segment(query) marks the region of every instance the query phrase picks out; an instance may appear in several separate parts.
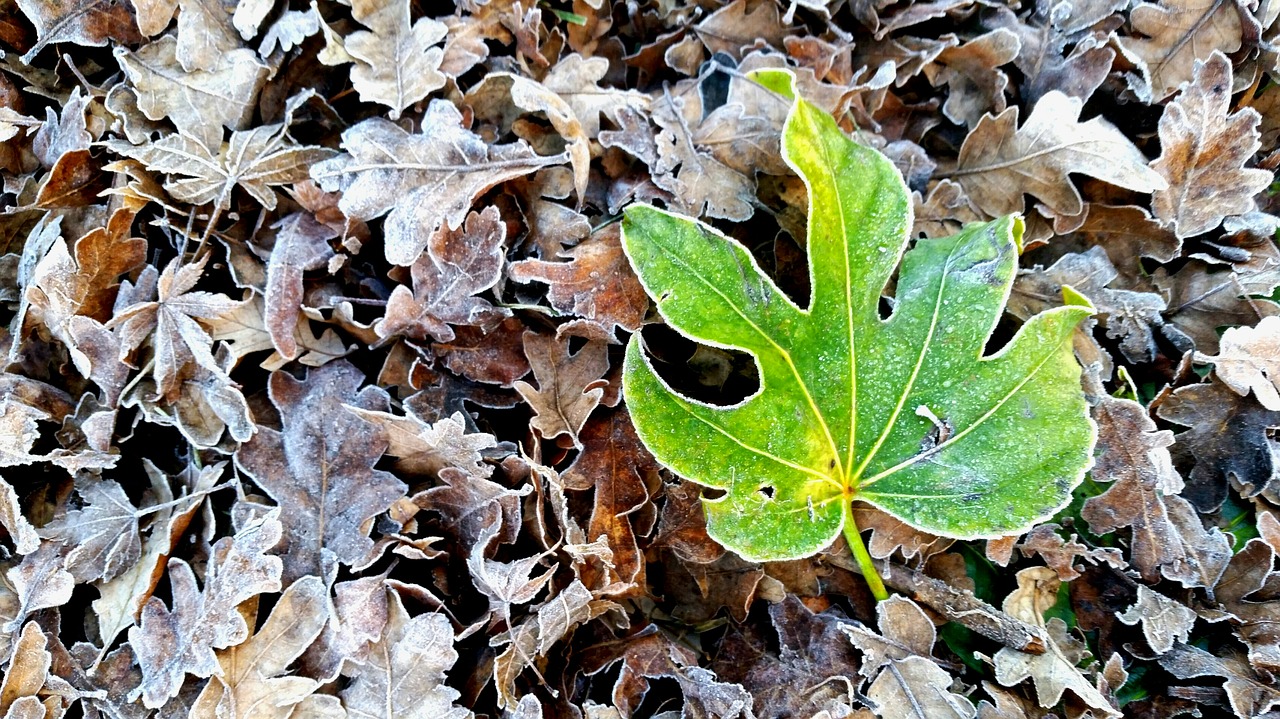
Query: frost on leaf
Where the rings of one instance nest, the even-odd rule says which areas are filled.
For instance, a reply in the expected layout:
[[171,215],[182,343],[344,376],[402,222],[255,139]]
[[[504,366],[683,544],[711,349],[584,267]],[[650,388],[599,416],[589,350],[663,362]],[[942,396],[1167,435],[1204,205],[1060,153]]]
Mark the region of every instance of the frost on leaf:
[[414,263],[433,235],[446,225],[452,231],[459,230],[476,197],[494,185],[568,159],[563,155],[543,157],[534,153],[524,142],[491,146],[461,125],[462,115],[452,103],[437,100],[431,103],[422,121],[421,133],[411,134],[387,120],[375,118],[364,121],[343,132],[342,144],[346,154],[311,166],[311,177],[326,191],[342,190],[340,209],[351,218],[369,220],[386,214],[385,227],[387,260],[403,267]]
[[[673,328],[698,341],[749,351],[759,364],[762,389],[738,405],[723,408],[695,402],[672,391],[653,371],[636,334],[627,349],[624,390],[639,435],[660,462],[685,478],[728,491],[724,499],[706,503],[711,537],[753,560],[806,557],[829,545],[842,528],[850,498],[863,499],[919,529],[954,537],[998,536],[1024,530],[1064,505],[1089,464],[1094,433],[1079,386],[1080,369],[1071,352],[1073,330],[1092,308],[1074,303],[1035,315],[1000,353],[984,358],[984,341],[1001,311],[1013,278],[1021,223],[1012,217],[966,228],[954,237],[921,241],[905,254],[911,202],[900,175],[884,157],[849,140],[826,113],[801,99],[791,111],[783,137],[784,154],[808,183],[810,207],[808,249],[813,292],[806,310],[798,307],[767,278],[743,246],[692,220],[645,206],[630,207],[623,224],[624,248],[660,313]],[[900,258],[895,310],[887,321],[879,317],[880,296]],[[1019,446],[1024,461],[1015,465],[1002,459],[1008,446]]]

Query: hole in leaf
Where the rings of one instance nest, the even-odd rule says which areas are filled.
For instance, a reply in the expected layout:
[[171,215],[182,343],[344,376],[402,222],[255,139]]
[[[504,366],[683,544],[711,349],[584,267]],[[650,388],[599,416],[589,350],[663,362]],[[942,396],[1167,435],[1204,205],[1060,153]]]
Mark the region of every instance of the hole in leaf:
[[764,485],[757,489],[757,492],[771,501],[775,496],[776,491],[774,487],[770,485]]
[[709,404],[721,406],[733,405],[754,394],[760,388],[758,370],[754,359],[748,353],[696,344],[664,325],[649,325],[643,331],[644,344],[649,353],[653,367],[663,380],[681,395]]

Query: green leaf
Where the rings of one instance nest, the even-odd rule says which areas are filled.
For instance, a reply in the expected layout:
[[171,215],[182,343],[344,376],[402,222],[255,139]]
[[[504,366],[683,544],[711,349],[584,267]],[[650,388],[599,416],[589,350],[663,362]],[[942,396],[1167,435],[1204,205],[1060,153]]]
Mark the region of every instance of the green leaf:
[[[1072,351],[1072,334],[1093,308],[1075,291],[1064,293],[1067,304],[1031,318],[1002,350],[984,357],[984,345],[1001,315],[1015,273],[1022,223],[1016,216],[967,227],[951,238],[920,240],[906,253],[912,221],[911,199],[899,173],[883,155],[849,140],[827,113],[799,99],[788,114],[782,141],[784,158],[805,180],[809,193],[808,249],[812,296],[803,310],[777,288],[742,245],[697,221],[642,204],[627,208],[623,224],[624,251],[669,326],[697,342],[751,352],[760,368],[761,389],[731,408],[708,405],[676,393],[655,374],[635,334],[626,350],[624,392],[640,437],[661,463],[694,482],[728,491],[722,499],[705,502],[710,536],[748,559],[760,561],[808,557],[829,545],[842,531],[851,499],[866,501],[919,529],[956,538],[996,537],[1021,532],[1065,506],[1090,464],[1096,431],[1080,388],[1080,370]],[[893,313],[883,320],[878,310],[883,292],[900,260]],[[775,74],[762,83],[789,95]]]

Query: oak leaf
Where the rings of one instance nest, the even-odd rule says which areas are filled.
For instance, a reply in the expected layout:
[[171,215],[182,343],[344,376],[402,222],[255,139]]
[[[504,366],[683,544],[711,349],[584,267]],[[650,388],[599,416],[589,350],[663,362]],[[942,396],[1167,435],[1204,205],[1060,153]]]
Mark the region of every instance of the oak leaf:
[[1003,610],[1018,619],[1040,628],[1048,638],[1046,651],[1038,656],[1007,647],[1001,649],[995,656],[995,677],[1001,685],[1012,686],[1028,678],[1033,680],[1040,706],[1053,707],[1061,701],[1064,691],[1069,690],[1094,711],[1095,716],[1118,717],[1123,716],[1077,667],[1089,651],[1084,643],[1070,636],[1063,621],[1056,617],[1045,621],[1044,612],[1055,604],[1059,583],[1054,571],[1046,567],[1033,567],[1017,573],[1018,588],[1007,596],[1003,604]]
[[399,335],[422,341],[429,337],[441,342],[451,342],[456,336],[451,324],[493,328],[510,314],[509,310],[494,307],[489,301],[476,295],[495,286],[500,279],[505,258],[506,227],[496,207],[489,207],[480,212],[471,212],[462,227],[454,231],[443,225],[430,237],[425,251],[411,265],[413,292],[402,285],[396,286],[388,300],[385,316],[375,325],[375,330],[383,339]]
[[392,717],[407,719],[464,719],[471,715],[467,710],[453,705],[460,693],[444,684],[445,674],[459,658],[453,646],[454,629],[445,615],[437,613],[409,616],[398,593],[388,589],[389,603],[388,619],[380,637],[363,664],[353,668],[354,679],[340,692],[348,717],[385,719]]
[[17,0],[17,5],[35,27],[38,35],[37,41],[21,59],[24,64],[29,64],[41,50],[49,44],[68,42],[86,46],[103,46],[109,43],[130,44],[141,41],[130,4],[109,0]]
[[139,624],[129,630],[129,640],[143,673],[143,682],[135,692],[147,707],[158,708],[181,690],[186,672],[205,678],[222,670],[213,651],[238,644],[248,638],[250,630],[237,608],[243,602],[261,593],[280,591],[281,559],[265,554],[280,541],[282,530],[278,510],[274,510],[242,527],[233,537],[224,537],[214,546],[203,588],[198,588],[194,571],[181,559],[170,559],[168,567],[172,598],[172,610],[156,597],[149,598],[142,610]]
[[1137,72],[1126,76],[1130,85],[1142,102],[1155,104],[1174,93],[1182,84],[1193,79],[1193,66],[1212,52],[1233,53],[1241,47],[1243,34],[1247,24],[1256,32],[1256,23],[1235,0],[1165,0],[1161,2],[1140,2],[1130,12],[1130,21],[1136,33],[1117,37],[1117,44],[1122,54],[1136,66]]
[[1280,702],[1280,693],[1269,678],[1265,678],[1251,667],[1246,657],[1235,651],[1222,651],[1215,655],[1196,646],[1178,642],[1170,652],[1157,659],[1161,667],[1180,680],[1208,676],[1226,679],[1223,686],[1232,709],[1238,717],[1257,717],[1265,715]]
[[567,155],[539,157],[524,142],[489,146],[478,136],[461,126],[462,114],[451,102],[435,100],[428,107],[418,134],[411,134],[389,121],[376,118],[364,121],[344,131],[342,143],[347,154],[313,165],[310,176],[326,191],[342,190],[339,208],[348,216],[363,221],[389,214],[384,225],[386,258],[395,265],[412,266],[435,233],[445,226],[454,231],[461,227],[475,198],[490,187],[546,166],[566,162]]
[[356,62],[351,74],[351,82],[363,101],[380,103],[391,108],[389,115],[392,120],[398,119],[403,110],[446,84],[446,78],[439,70],[444,52],[441,47],[433,47],[446,37],[448,28],[441,22],[425,17],[410,24],[410,0],[393,0],[389,3],[370,0],[356,0],[352,5],[352,16],[369,29],[354,32],[343,39],[345,50]]
[[306,576],[292,583],[279,598],[267,620],[253,636],[242,642],[218,651],[216,656],[220,669],[206,685],[191,707],[192,716],[219,717],[227,719],[285,719],[294,715],[298,704],[320,686],[320,682],[304,676],[284,676],[290,666],[318,636],[329,617],[327,586],[318,576]]
[[932,652],[936,637],[934,625],[917,605],[906,597],[894,596],[877,604],[879,634],[864,626],[851,624],[841,627],[852,643],[863,653],[860,673],[872,682],[866,694],[875,702],[878,715],[887,719],[925,719],[932,717],[971,719],[977,714],[972,702],[965,697],[950,691],[953,679],[933,658]]
[[1173,647],[1175,642],[1186,643],[1197,616],[1194,610],[1179,602],[1155,591],[1143,583],[1137,586],[1137,600],[1127,611],[1117,616],[1121,622],[1132,626],[1141,623],[1143,634],[1149,646],[1158,654],[1168,653]]
[[1226,330],[1221,337],[1218,354],[1210,356],[1198,352],[1193,356],[1197,362],[1214,364],[1217,377],[1239,395],[1248,396],[1251,392],[1263,407],[1272,412],[1280,412],[1280,317],[1264,317],[1255,327],[1234,327]]
[[344,403],[367,408],[379,408],[379,390],[359,389],[366,376],[343,359],[311,370],[302,381],[280,371],[272,374],[268,384],[268,392],[282,419],[283,431],[263,427],[235,453],[235,463],[283,508],[284,540],[284,581],[290,581],[309,574],[323,576],[324,556],[330,554],[344,565],[362,565],[375,549],[368,534],[374,518],[406,493],[407,487],[390,473],[372,468],[387,447],[375,428],[345,408]]
[[[249,354],[261,351],[270,351],[270,355],[260,363],[260,367],[269,371],[278,370],[290,361],[275,349],[276,340],[267,324],[265,302],[261,295],[254,294],[224,313],[206,322],[211,336],[229,349],[235,362]],[[319,337],[315,336],[307,316],[300,314],[293,328],[292,340],[301,353],[294,360],[301,364],[316,367],[348,354],[356,345],[346,346],[332,329],[325,329]]]
[[1083,106],[1082,100],[1051,90],[1039,100],[1021,128],[1017,128],[1019,109],[1013,107],[996,116],[984,116],[964,140],[952,177],[960,183],[977,206],[992,217],[1024,210],[1023,192],[1032,195],[1057,214],[1078,216],[1085,207],[1081,196],[1068,177],[1069,173],[1081,173],[1137,192],[1150,192],[1167,187],[1167,182],[1147,165],[1147,159],[1130,140],[1113,125],[1099,116],[1081,124],[1078,120]]
[[556,262],[532,259],[512,263],[509,270],[510,277],[517,282],[539,281],[549,284],[548,300],[554,309],[586,318],[601,325],[608,333],[614,333],[616,326],[633,332],[641,325],[649,306],[648,297],[626,258],[621,245],[619,228],[616,224],[602,229],[580,244],[558,254],[569,262]]
[[589,342],[575,353],[570,355],[568,340],[561,340],[527,331],[524,336],[524,349],[538,383],[538,388],[524,381],[516,382],[513,386],[533,409],[536,415],[530,423],[547,441],[566,433],[576,446],[580,446],[578,433],[603,396],[605,382],[603,378],[609,367],[606,344],[599,341]]
[[1254,210],[1254,197],[1273,181],[1273,172],[1243,168],[1260,146],[1259,114],[1249,106],[1231,113],[1231,64],[1225,55],[1216,50],[1208,59],[1196,62],[1193,76],[1177,98],[1166,106],[1159,124],[1161,156],[1150,164],[1167,182],[1167,188],[1158,188],[1153,194],[1152,206],[1155,217],[1174,230],[1179,240],[1215,229],[1227,215],[1241,214]]
[[483,452],[497,446],[497,440],[493,435],[480,432],[468,432],[466,419],[460,411],[431,423],[414,411],[411,405],[405,404],[405,416],[397,416],[386,412],[349,406],[348,409],[367,421],[379,426],[387,443],[386,454],[398,458],[395,469],[409,474],[432,476],[449,467],[456,468],[476,477],[489,477],[494,467],[485,463]]

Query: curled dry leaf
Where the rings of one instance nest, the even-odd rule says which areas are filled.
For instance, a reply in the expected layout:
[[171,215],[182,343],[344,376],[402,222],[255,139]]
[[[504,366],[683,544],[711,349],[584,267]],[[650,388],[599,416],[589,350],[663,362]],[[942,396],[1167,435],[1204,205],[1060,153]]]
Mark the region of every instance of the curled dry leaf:
[[303,297],[303,272],[322,268],[335,255],[327,242],[339,236],[338,231],[318,221],[309,213],[297,212],[282,219],[274,226],[277,231],[275,245],[267,262],[264,317],[272,345],[282,358],[288,360],[296,358],[302,349],[294,337],[301,317],[301,305]]
[[429,105],[419,134],[410,134],[389,121],[376,118],[364,121],[343,132],[342,144],[346,154],[311,166],[311,177],[326,191],[342,190],[339,208],[349,217],[367,221],[389,213],[384,226],[387,259],[395,265],[413,265],[433,235],[445,226],[456,231],[463,223],[476,197],[490,187],[546,166],[566,162],[567,155],[539,157],[523,142],[504,145],[489,145],[461,125],[462,115],[452,103],[436,100]]
[[1273,412],[1280,411],[1280,317],[1265,317],[1254,327],[1236,327],[1226,330],[1222,335],[1218,354],[1213,356],[1195,353],[1196,362],[1210,362],[1214,364],[1217,377],[1238,394],[1246,396],[1251,392],[1264,408]]
[[[1243,168],[1260,146],[1259,114],[1250,107],[1231,113],[1231,62],[1220,52],[1216,51],[1204,61],[1196,61],[1193,78],[1177,98],[1166,106],[1159,124],[1161,156],[1150,165],[1167,181],[1167,188],[1156,188],[1152,204],[1154,216],[1175,231],[1178,238],[1190,237],[1216,228],[1227,215],[1242,214],[1255,209],[1253,198],[1273,181],[1273,173],[1265,170]],[[1234,17],[1237,12],[1224,2],[1213,4]]]
[[846,625],[842,628],[852,642],[863,654],[861,674],[872,682],[866,694],[875,702],[878,715],[887,719],[929,719],[936,717],[971,719],[977,715],[973,705],[966,697],[949,691],[954,678],[933,660],[932,651],[936,636],[934,625],[917,605],[906,597],[894,596],[876,605],[880,634],[860,625]]
[[1094,716],[1117,717],[1123,716],[1077,667],[1088,652],[1084,643],[1070,636],[1063,621],[1056,617],[1046,621],[1043,613],[1055,603],[1059,582],[1054,571],[1045,567],[1034,567],[1017,572],[1018,588],[1004,600],[1003,610],[1016,618],[1043,629],[1048,639],[1047,651],[1037,656],[1006,647],[995,655],[995,677],[1002,686],[1012,686],[1028,678],[1033,680],[1040,706],[1053,707],[1061,700],[1064,692],[1069,689],[1094,712]]
[[390,473],[372,468],[387,447],[375,427],[345,408],[347,404],[368,409],[383,408],[380,391],[370,388],[359,390],[365,375],[343,359],[309,371],[303,381],[281,372],[272,373],[268,392],[282,419],[283,431],[259,426],[257,433],[236,452],[235,463],[282,507],[284,579],[287,583],[308,574],[323,576],[326,554],[345,565],[363,565],[374,550],[374,542],[368,536],[374,518],[407,492],[406,485]]

